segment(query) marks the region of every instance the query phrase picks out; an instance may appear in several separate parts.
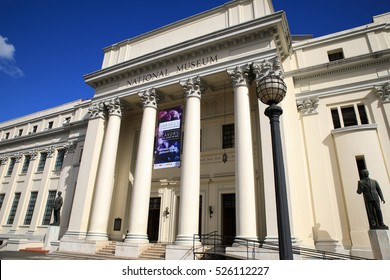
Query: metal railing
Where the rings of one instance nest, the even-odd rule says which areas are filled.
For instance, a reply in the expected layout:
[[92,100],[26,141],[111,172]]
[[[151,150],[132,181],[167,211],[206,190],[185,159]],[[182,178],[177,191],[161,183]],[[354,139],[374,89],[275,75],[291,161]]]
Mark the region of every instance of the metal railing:
[[[194,259],[204,259],[207,255],[211,257],[222,256],[228,256],[232,258],[234,257],[226,253],[226,247],[231,247],[231,245],[234,241],[234,247],[241,248],[239,249],[242,256],[246,249],[246,259],[256,259],[256,254],[259,254],[259,248],[265,251],[276,252],[280,251],[278,243],[253,240],[241,238],[236,238],[219,235],[217,231],[206,234],[194,234],[193,249]],[[293,246],[292,249],[294,255],[298,255],[306,259],[338,260],[369,260],[371,259],[352,255],[328,251],[297,246]],[[201,245],[196,246],[198,244],[197,240],[201,241]],[[245,250],[241,249],[245,247]]]

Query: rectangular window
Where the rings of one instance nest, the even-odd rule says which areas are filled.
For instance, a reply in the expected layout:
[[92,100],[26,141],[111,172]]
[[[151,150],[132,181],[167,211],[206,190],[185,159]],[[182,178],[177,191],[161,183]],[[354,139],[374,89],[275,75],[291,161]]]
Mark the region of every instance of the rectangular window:
[[358,124],[356,114],[354,108],[355,107],[344,107],[346,108],[341,108],[342,118],[343,116],[344,125],[345,127],[350,126],[356,125]]
[[235,137],[234,124],[228,124],[222,126],[223,139],[222,140],[222,148],[225,149],[229,148],[233,148],[235,144]]
[[26,155],[25,158],[22,169],[21,174],[26,174],[28,170],[29,165],[31,160],[31,156],[30,155]]
[[363,105],[359,105],[357,106],[360,120],[361,124],[368,124],[368,118],[366,113],[365,106]]
[[365,169],[366,169],[366,165],[364,156],[356,156],[356,162],[358,170],[360,180],[362,179],[362,175],[361,171]]
[[333,108],[335,109],[331,109],[331,113],[334,127],[334,129],[341,128],[341,124],[339,115],[338,110],[337,108]]
[[65,150],[58,150],[57,156],[55,164],[54,170],[57,171],[61,170],[63,166],[63,162],[65,154]]
[[351,126],[368,124],[369,121],[364,104],[353,104],[353,105],[331,108],[331,115],[333,123],[334,129]]
[[37,132],[38,127],[36,124],[34,127],[33,125],[33,129],[32,132],[35,133]]
[[43,172],[45,165],[47,157],[47,153],[46,152],[42,152],[40,155],[39,164],[38,162],[37,172]]
[[53,127],[53,121],[52,121],[48,123],[48,129],[52,129]]
[[18,136],[22,136],[23,132],[23,129],[20,129],[18,133]]
[[328,58],[330,62],[332,61],[339,60],[344,58],[343,50],[341,49],[335,49],[337,50],[328,51]]
[[4,202],[5,194],[6,193],[1,193],[0,196],[0,210],[1,210],[3,202]]
[[30,225],[31,223],[32,218],[36,202],[38,194],[38,192],[34,191],[35,192],[31,192],[30,198],[26,214],[24,222],[24,225]]
[[6,175],[7,176],[11,176],[15,165],[16,160],[15,158],[11,158],[10,161],[10,165],[9,163],[8,169]]
[[5,139],[9,139],[10,133],[8,131],[5,136]]
[[50,223],[51,218],[52,214],[52,208],[54,204],[55,199],[56,191],[49,191],[49,192],[48,196],[45,210],[42,222],[42,225],[49,225]]
[[20,198],[21,194],[22,193],[15,193],[14,201],[13,201],[10,212],[8,218],[7,223],[8,225],[12,225],[14,221],[16,214]]

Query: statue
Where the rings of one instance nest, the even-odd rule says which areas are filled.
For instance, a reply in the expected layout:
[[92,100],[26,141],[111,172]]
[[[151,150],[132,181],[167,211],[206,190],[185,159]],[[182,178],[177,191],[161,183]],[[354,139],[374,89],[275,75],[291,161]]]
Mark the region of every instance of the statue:
[[58,191],[58,195],[54,202],[53,208],[54,212],[54,222],[50,225],[60,225],[60,211],[63,204],[62,192],[60,191]]
[[358,186],[357,193],[359,194],[363,194],[365,205],[370,227],[370,229],[388,229],[388,227],[384,224],[383,219],[382,213],[380,207],[380,199],[384,204],[385,202],[380,186],[377,181],[369,178],[369,173],[367,169],[363,169],[361,173],[362,173],[363,179],[358,182]]

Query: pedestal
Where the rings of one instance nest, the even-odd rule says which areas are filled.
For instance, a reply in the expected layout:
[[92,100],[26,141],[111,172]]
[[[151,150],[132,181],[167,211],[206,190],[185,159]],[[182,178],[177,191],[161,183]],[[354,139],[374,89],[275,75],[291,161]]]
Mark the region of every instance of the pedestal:
[[48,231],[44,240],[44,249],[49,250],[51,249],[51,242],[54,241],[58,241],[59,239],[60,226],[50,225],[48,229]]
[[380,260],[390,260],[390,250],[389,231],[387,230],[369,230],[369,236],[373,254],[374,258]]

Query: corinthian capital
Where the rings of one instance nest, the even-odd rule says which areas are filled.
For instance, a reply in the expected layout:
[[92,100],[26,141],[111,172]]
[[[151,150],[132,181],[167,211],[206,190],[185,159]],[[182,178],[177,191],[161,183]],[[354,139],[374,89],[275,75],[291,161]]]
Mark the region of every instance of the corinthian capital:
[[105,107],[103,102],[98,102],[91,105],[88,110],[91,119],[92,118],[105,118]]
[[142,103],[143,103],[144,107],[150,107],[157,108],[157,102],[159,101],[159,97],[157,92],[156,89],[152,88],[153,89],[148,89],[142,92],[139,92],[138,95],[141,99]]
[[267,60],[263,60],[258,62],[254,62],[252,66],[253,72],[254,73],[256,82],[258,82],[264,78],[268,76],[274,76],[283,79],[283,72],[280,61],[278,57],[277,57]]
[[386,102],[390,101],[390,82],[388,82],[381,86],[376,86],[375,89],[376,95],[380,98],[382,102]]
[[233,69],[231,69],[227,71],[229,74],[231,78],[233,85],[233,87],[242,86],[249,86],[251,82],[250,72],[250,68],[249,64],[248,64],[241,66],[237,66]]
[[296,102],[298,111],[304,115],[314,114],[317,113],[317,108],[319,104],[319,98],[317,97],[309,97],[311,98],[306,98],[299,100]]
[[107,110],[109,115],[115,115],[121,117],[122,117],[122,105],[120,100],[117,96],[116,98],[111,99],[104,102],[104,104]]
[[7,163],[8,159],[8,157],[4,155],[2,156],[0,156],[0,165],[5,165]]
[[201,95],[205,93],[204,92],[207,86],[206,85],[200,78],[198,75],[197,77],[191,78],[188,79],[188,80],[180,82],[180,85],[184,88],[187,98],[193,96],[200,98],[201,98]]

